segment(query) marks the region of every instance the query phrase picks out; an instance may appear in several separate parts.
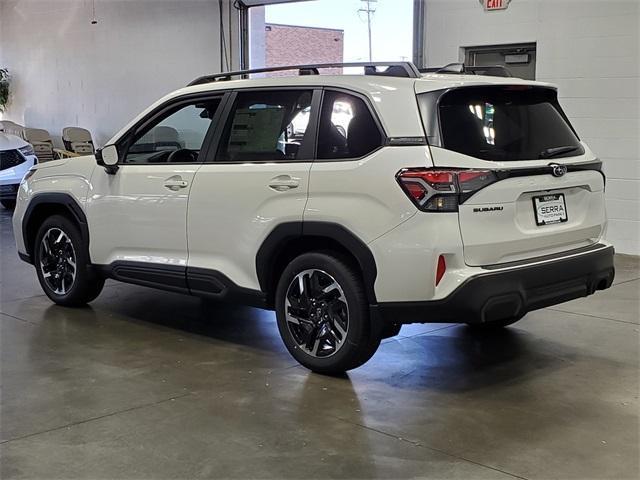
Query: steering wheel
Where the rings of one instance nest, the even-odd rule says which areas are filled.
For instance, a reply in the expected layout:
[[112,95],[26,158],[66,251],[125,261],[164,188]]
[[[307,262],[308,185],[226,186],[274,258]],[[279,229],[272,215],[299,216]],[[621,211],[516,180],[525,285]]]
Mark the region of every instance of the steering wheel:
[[190,149],[183,148],[183,149],[176,150],[171,152],[167,159],[167,163],[196,163],[198,158],[198,152]]

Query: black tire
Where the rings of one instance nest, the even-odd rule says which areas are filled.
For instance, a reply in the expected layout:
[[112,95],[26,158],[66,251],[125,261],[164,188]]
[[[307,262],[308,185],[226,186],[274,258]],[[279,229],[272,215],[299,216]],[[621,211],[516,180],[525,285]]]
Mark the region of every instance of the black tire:
[[512,317],[504,319],[491,321],[480,323],[467,323],[467,327],[475,331],[482,332],[499,331],[504,328],[509,326],[517,322],[523,318],[523,316],[516,317]]
[[14,210],[16,205],[16,200],[0,200],[0,205],[1,203],[3,207],[8,210]]
[[[34,263],[40,284],[46,295],[57,304],[65,306],[81,306],[95,299],[100,293],[104,285],[104,279],[97,275],[92,269],[89,261],[88,246],[83,241],[79,230],[75,223],[66,217],[59,215],[55,215],[46,219],[39,228],[33,248]],[[65,236],[61,242],[56,243],[52,240],[48,243],[51,254],[47,254],[43,240],[46,234],[48,239],[58,236],[61,231]],[[75,270],[67,259],[72,253],[75,257]],[[52,277],[63,277],[61,284]],[[52,284],[62,286],[56,290]],[[57,258],[58,264],[53,263]]]
[[[362,279],[358,271],[347,260],[332,252],[311,252],[299,256],[286,267],[280,278],[277,288],[275,301],[278,327],[282,338],[289,352],[302,365],[315,372],[330,375],[338,375],[362,365],[370,359],[378,348],[381,338],[372,326],[369,316],[369,310]],[[300,325],[295,325],[287,319],[286,304],[290,303],[289,312],[294,311],[292,299],[293,292],[300,290],[292,282],[300,275],[310,271],[320,271],[320,274],[308,274],[310,283],[325,280],[329,277],[339,285],[328,293],[333,297],[316,296],[316,305],[320,303],[332,303],[325,306],[324,327],[312,324],[310,311],[318,311],[311,308],[305,309],[301,307],[297,309],[302,319]],[[301,332],[310,332],[308,338],[314,338],[330,351],[332,337],[335,352],[326,356],[324,351],[316,355],[299,342]],[[346,334],[336,336],[336,304],[341,311],[338,317],[344,320],[346,311]],[[321,335],[324,330],[329,332],[323,337],[313,336],[312,332]],[[298,341],[294,336],[293,330],[299,336]],[[318,279],[312,279],[313,275],[320,275]],[[299,305],[305,304],[297,299]],[[308,306],[313,302],[307,301]],[[318,347],[314,345],[317,352]]]

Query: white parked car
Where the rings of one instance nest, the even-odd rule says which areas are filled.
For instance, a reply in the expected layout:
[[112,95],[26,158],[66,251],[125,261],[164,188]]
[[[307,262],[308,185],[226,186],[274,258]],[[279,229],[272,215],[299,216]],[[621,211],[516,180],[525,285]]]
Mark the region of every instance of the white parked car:
[[4,208],[12,210],[15,206],[17,193],[20,182],[29,169],[37,163],[37,159],[31,145],[17,136],[0,132],[0,202]]
[[[609,288],[614,278],[613,247],[603,240],[606,222],[604,199],[605,180],[599,160],[579,138],[559,105],[555,86],[520,79],[446,74],[420,74],[412,64],[401,63],[385,71],[367,68],[367,75],[324,76],[320,75],[230,80],[236,73],[204,77],[156,102],[111,139],[95,156],[47,162],[33,168],[21,186],[13,222],[20,257],[34,265],[43,290],[55,303],[72,306],[92,301],[100,292],[105,278],[275,309],[280,332],[287,349],[302,364],[316,372],[337,373],[360,366],[374,354],[382,338],[398,334],[401,324],[415,322],[457,322],[488,330],[517,322],[528,312]],[[305,130],[288,139],[293,118],[309,108]],[[336,103],[351,115],[347,127],[335,124]]]

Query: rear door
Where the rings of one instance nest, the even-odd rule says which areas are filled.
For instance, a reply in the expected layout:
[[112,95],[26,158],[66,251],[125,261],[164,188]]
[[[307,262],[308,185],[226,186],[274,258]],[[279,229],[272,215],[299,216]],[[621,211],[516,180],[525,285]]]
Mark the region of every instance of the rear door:
[[[432,138],[431,151],[435,167],[464,168],[485,172],[480,183],[460,196],[459,219],[466,264],[476,266],[496,264],[553,254],[594,244],[601,238],[605,227],[604,180],[598,160],[579,140],[557,102],[555,89],[529,86],[460,87],[438,97],[437,114],[439,125],[438,138]],[[423,113],[428,108],[422,100]]]
[[259,289],[256,273],[256,253],[266,237],[278,224],[288,222],[301,222],[308,193],[309,177],[314,151],[317,112],[321,93],[310,88],[287,88],[283,89],[251,89],[234,91],[225,109],[226,122],[219,130],[211,152],[196,174],[191,188],[187,220],[189,253],[188,265],[191,272],[197,272],[198,281],[193,274],[188,276],[191,290],[217,293],[210,290],[216,282],[207,282],[206,278],[220,278],[220,272],[238,286],[253,289]]

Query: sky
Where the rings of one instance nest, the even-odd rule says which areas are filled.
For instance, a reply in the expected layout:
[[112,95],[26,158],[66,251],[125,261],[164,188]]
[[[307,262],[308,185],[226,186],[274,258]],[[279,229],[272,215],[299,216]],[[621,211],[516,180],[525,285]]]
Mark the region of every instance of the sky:
[[[368,61],[368,39],[366,14],[357,12],[366,5],[360,0],[315,0],[311,1],[267,6],[265,10],[265,19],[267,23],[275,23],[343,29],[345,33],[344,61]],[[412,60],[412,52],[413,4],[412,0],[379,0],[371,5],[377,10],[372,17],[372,48],[374,61]]]

